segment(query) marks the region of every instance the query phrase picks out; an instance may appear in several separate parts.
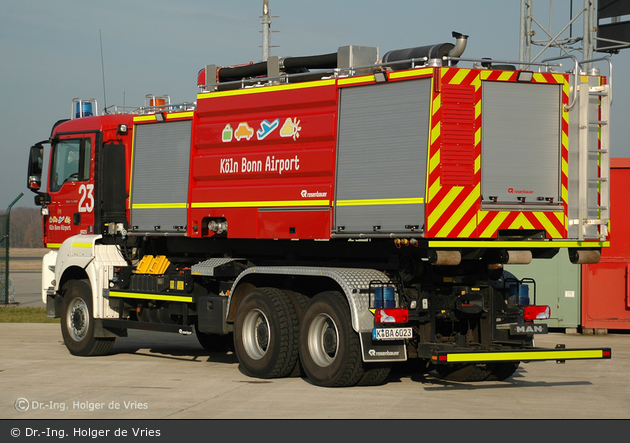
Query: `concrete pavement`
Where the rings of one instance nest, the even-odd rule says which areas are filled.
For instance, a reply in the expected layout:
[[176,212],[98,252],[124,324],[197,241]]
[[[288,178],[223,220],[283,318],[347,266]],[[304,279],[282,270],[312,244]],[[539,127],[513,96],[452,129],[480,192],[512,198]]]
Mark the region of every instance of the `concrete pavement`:
[[554,333],[537,338],[537,346],[552,347],[561,342],[569,348],[611,346],[614,354],[612,360],[528,363],[521,365],[513,377],[503,382],[457,383],[441,381],[433,373],[423,374],[397,369],[383,386],[334,389],[318,387],[301,378],[262,380],[247,377],[239,369],[236,357],[230,353],[208,353],[191,337],[145,331],[129,331],[129,338],[118,338],[110,356],[83,358],[71,356],[63,345],[59,324],[0,324],[0,417],[7,419],[369,419],[550,419],[630,419],[630,384],[626,382],[630,367],[630,335],[583,336]]

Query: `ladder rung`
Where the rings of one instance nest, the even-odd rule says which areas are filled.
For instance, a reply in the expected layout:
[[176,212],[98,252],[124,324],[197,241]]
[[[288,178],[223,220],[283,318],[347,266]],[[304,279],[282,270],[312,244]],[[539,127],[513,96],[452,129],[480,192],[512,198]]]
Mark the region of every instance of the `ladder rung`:
[[594,125],[608,125],[608,121],[591,121],[593,122],[589,122],[589,124]]
[[607,92],[599,91],[594,91],[590,90],[589,93],[589,95],[594,96],[608,96],[608,94]]
[[587,181],[592,182],[606,182],[609,180],[606,178],[597,178],[595,179],[590,179]]
[[607,154],[608,152],[608,150],[606,149],[592,149],[587,151],[591,153],[596,153]]
[[587,219],[582,222],[583,226],[600,225],[606,225],[608,224],[608,220],[594,219]]
[[606,206],[596,206],[594,207],[588,207],[588,209],[607,210],[609,208]]

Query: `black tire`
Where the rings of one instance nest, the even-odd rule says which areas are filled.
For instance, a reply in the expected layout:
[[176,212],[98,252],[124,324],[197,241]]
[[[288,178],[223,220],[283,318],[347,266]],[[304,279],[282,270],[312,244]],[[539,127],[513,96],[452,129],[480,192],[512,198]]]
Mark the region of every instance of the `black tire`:
[[[301,321],[303,314],[307,307],[309,302],[309,298],[303,294],[293,291],[288,290],[284,290],[291,300],[296,310],[298,325]],[[301,377],[305,375],[303,370],[299,359],[298,357],[296,364],[289,377]]]
[[436,366],[436,371],[442,379],[450,381],[465,382],[478,382],[487,380],[491,373],[491,369],[485,364],[451,364],[447,365],[440,365]]
[[495,363],[491,365],[491,373],[487,379],[489,381],[502,381],[507,379],[515,373],[519,366],[519,362],[507,362],[505,363]]
[[209,352],[226,352],[234,350],[233,334],[231,333],[223,335],[206,333],[195,331],[195,333],[199,342],[204,349]]
[[62,336],[65,344],[70,353],[77,356],[92,356],[105,355],[110,351],[114,344],[115,338],[96,338],[94,335],[94,323],[91,288],[87,280],[76,280],[69,283],[64,295],[62,304],[61,323]]
[[234,328],[234,341],[235,351],[242,369],[249,376],[266,379],[286,377],[294,370],[298,357],[298,346],[297,342],[299,326],[295,309],[287,294],[280,290],[273,288],[257,288],[245,295],[237,310]]
[[373,363],[369,364],[364,364],[364,373],[363,375],[357,384],[357,386],[376,386],[384,384],[392,369],[393,363]]
[[300,358],[303,370],[307,376],[315,385],[327,387],[343,387],[356,385],[361,379],[364,373],[359,336],[352,328],[349,306],[346,299],[338,292],[331,291],[318,294],[310,302],[303,316],[300,328]]

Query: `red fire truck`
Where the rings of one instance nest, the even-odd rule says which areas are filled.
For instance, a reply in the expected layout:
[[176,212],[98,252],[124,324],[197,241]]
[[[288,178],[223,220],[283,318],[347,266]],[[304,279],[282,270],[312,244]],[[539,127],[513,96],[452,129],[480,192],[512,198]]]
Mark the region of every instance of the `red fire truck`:
[[[205,66],[198,75],[197,102],[173,105],[167,96],[147,96],[146,106],[131,110],[111,106],[98,115],[95,100],[74,99],[71,119],[56,122],[49,139],[32,146],[27,181],[43,214],[44,246],[52,250],[43,260],[42,293],[49,317],[60,317],[62,336],[71,355],[103,355],[131,328],[194,335],[209,352],[233,349],[244,372],[253,377],[270,378],[302,374],[321,387],[383,384],[393,364],[412,359],[448,380],[502,380],[512,375],[522,361],[611,358],[611,349],[543,349],[532,346],[535,334],[546,333],[549,307],[537,305],[535,281],[503,272],[503,265],[548,259],[566,247],[574,264],[596,262],[607,243],[609,154],[607,123],[612,91],[610,59],[579,61],[572,57],[527,64],[495,60],[461,58],[468,36],[452,33],[457,41],[388,52],[381,57],[376,47],[346,46],[329,55],[270,59],[264,62],[232,67]],[[598,74],[599,61],[610,69],[608,77]]]

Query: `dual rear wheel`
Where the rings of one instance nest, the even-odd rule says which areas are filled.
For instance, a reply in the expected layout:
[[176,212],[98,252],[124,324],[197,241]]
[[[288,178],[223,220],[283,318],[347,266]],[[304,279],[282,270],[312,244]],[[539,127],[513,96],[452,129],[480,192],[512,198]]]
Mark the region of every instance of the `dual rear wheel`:
[[333,387],[382,384],[391,370],[390,364],[365,364],[362,359],[359,335],[353,330],[348,303],[342,294],[335,291],[323,292],[312,298],[307,305],[305,296],[272,288],[257,288],[246,295],[239,306],[236,316],[234,334],[236,352],[244,372],[251,376],[262,378],[284,377],[302,373],[318,386]]

